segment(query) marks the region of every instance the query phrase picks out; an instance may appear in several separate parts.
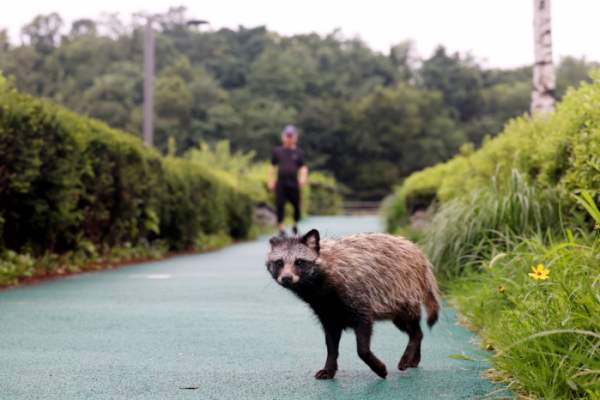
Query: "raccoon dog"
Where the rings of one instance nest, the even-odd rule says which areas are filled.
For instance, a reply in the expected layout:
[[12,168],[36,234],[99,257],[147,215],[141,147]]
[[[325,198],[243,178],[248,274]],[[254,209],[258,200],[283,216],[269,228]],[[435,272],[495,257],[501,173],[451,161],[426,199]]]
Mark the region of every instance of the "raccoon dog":
[[386,366],[370,350],[373,322],[383,320],[392,320],[398,329],[409,334],[409,343],[397,366],[401,371],[409,367],[417,367],[420,361],[423,334],[420,327],[421,303],[425,304],[427,311],[427,322],[430,328],[437,321],[440,305],[438,285],[434,277],[431,264],[415,244],[405,238],[379,233],[357,234],[333,240],[327,239],[320,240],[319,232],[313,229],[302,237],[282,238],[274,237],[270,239],[271,248],[267,256],[266,265],[273,278],[281,285],[291,291],[310,306],[322,324],[328,353],[324,368],[316,373],[315,378],[330,379],[336,375],[339,343],[343,330],[351,328],[356,334],[358,356],[377,374],[384,379],[387,375]]

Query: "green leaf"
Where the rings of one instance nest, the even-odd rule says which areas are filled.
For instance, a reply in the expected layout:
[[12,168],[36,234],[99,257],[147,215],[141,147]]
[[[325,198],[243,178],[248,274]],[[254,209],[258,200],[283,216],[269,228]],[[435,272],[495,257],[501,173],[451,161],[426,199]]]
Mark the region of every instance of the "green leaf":
[[594,202],[592,198],[586,190],[583,190],[582,193],[583,198],[576,195],[573,195],[586,209],[589,213],[596,221],[600,222],[600,212]]
[[572,380],[568,379],[567,378],[566,382],[572,390],[576,391],[577,390],[577,386]]
[[459,354],[455,354],[447,356],[450,358],[462,359],[475,362],[476,361],[477,361],[476,359]]
[[[544,254],[544,258],[548,258],[550,255],[559,250],[563,248],[573,246],[571,245],[575,243],[574,242],[570,242],[568,243],[562,243],[557,245],[553,247],[547,252]],[[572,238],[572,233],[570,239],[571,240]]]
[[566,229],[567,234],[569,239],[569,243],[572,244],[574,244],[575,243],[573,234],[571,230],[570,229]]

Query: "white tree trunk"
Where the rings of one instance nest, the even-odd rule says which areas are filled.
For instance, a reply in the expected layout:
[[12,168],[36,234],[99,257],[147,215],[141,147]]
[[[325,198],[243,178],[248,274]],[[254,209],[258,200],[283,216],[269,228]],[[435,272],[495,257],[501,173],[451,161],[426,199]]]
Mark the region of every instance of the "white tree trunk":
[[555,101],[555,74],[552,59],[551,15],[550,0],[534,0],[534,31],[535,53],[535,61],[533,72],[532,100],[530,113],[532,116],[537,113],[546,113],[554,111]]

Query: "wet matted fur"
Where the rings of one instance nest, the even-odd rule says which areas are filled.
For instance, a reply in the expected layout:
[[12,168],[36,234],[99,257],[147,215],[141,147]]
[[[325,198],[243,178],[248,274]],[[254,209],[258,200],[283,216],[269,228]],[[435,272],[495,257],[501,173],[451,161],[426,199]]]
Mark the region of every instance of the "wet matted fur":
[[325,367],[316,373],[315,378],[333,378],[336,372],[339,342],[343,330],[350,328],[356,332],[358,355],[373,371],[383,378],[387,375],[386,366],[369,350],[373,323],[380,320],[392,320],[397,327],[409,335],[409,343],[398,365],[399,370],[419,366],[423,334],[420,327],[421,304],[425,304],[427,311],[427,322],[430,328],[437,320],[440,307],[439,291],[431,263],[414,243],[402,237],[380,233],[357,234],[337,239],[321,239],[318,230],[312,230],[302,237],[282,238],[275,237],[270,240],[271,248],[267,256],[266,265],[273,278],[281,285],[290,290],[311,307],[323,326],[328,352]]

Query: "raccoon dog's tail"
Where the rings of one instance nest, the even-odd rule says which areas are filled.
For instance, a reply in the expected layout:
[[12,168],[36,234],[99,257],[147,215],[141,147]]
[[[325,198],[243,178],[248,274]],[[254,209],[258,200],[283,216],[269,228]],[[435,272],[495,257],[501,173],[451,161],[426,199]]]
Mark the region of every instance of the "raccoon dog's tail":
[[425,295],[424,302],[427,312],[427,323],[429,328],[431,329],[433,325],[437,322],[441,305],[439,288],[436,280],[433,274],[433,267],[430,263],[429,266],[426,278],[427,286],[425,291]]

